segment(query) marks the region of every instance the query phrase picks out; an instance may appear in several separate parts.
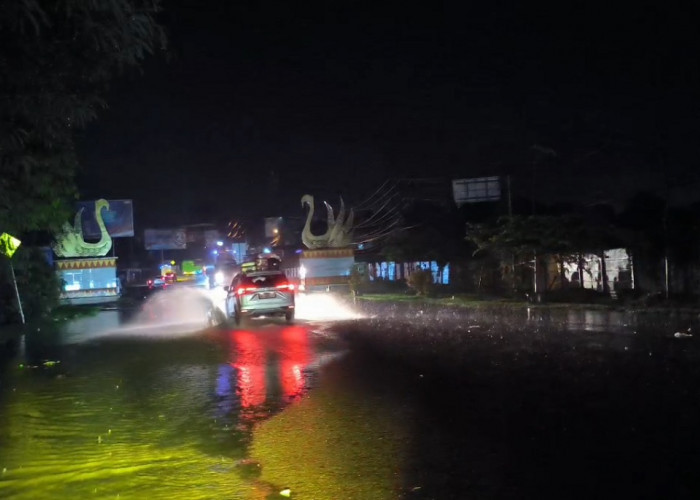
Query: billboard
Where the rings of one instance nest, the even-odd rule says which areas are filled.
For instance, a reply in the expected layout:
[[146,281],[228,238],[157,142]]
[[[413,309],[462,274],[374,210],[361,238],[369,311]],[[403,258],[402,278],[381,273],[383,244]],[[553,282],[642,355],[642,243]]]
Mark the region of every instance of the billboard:
[[500,179],[497,175],[492,177],[485,177],[453,180],[453,194],[455,202],[459,206],[466,203],[471,203],[491,201],[499,201],[501,197]]
[[[134,236],[133,212],[133,204],[132,200],[108,200],[109,205],[109,209],[102,210],[99,215],[104,223],[105,227],[112,238],[125,237],[130,237]],[[84,239],[99,239],[101,236],[101,230],[97,220],[98,214],[95,213],[95,201],[83,201],[76,204],[76,210],[83,208],[83,212],[81,218]]]
[[144,242],[146,250],[161,250],[186,249],[187,245],[186,229],[146,229],[144,232]]

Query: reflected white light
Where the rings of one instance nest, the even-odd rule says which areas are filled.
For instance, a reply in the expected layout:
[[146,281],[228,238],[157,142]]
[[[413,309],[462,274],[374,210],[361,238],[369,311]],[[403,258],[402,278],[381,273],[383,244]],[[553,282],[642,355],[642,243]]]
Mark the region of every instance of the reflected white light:
[[305,266],[302,265],[299,269],[299,275],[302,280],[306,278],[306,275],[307,271],[305,267]]

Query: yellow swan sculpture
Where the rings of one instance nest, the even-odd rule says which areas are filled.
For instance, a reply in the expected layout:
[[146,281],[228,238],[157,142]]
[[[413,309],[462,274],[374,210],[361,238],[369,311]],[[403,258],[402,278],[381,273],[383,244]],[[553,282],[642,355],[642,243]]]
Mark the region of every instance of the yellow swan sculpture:
[[89,243],[84,241],[81,220],[83,208],[78,211],[75,216],[73,225],[65,223],[60,234],[56,235],[56,240],[51,246],[58,257],[93,257],[104,256],[108,253],[112,246],[112,240],[105,226],[101,213],[103,209],[109,210],[109,202],[104,199],[100,199],[95,202],[95,218],[99,227],[101,236],[99,241],[95,243]]
[[321,235],[314,235],[311,231],[311,222],[314,212],[314,200],[313,196],[306,194],[301,198],[302,206],[309,205],[309,210],[305,225],[302,231],[302,241],[306,247],[310,249],[331,248],[342,248],[351,245],[352,229],[354,218],[353,210],[351,209],[346,219],[344,202],[341,197],[341,206],[337,220],[334,216],[333,208],[328,203],[324,202],[327,212],[327,222],[328,226],[326,232]]

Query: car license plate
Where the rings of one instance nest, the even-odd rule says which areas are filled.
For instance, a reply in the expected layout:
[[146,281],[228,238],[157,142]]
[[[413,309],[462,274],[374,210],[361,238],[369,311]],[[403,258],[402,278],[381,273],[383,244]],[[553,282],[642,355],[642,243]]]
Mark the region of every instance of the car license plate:
[[263,292],[261,293],[260,294],[260,298],[263,299],[268,299],[276,297],[274,292]]

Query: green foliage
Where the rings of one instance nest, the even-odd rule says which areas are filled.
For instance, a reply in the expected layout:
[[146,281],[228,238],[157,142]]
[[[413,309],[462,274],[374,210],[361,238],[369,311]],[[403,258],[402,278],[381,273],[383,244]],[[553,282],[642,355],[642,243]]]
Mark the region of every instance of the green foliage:
[[[60,289],[60,284],[56,274],[49,265],[41,249],[26,247],[21,247],[12,259],[25,317],[28,321],[44,317],[58,304]],[[15,321],[19,318],[19,313],[14,288],[12,283],[8,259],[2,256],[2,268],[0,272],[2,287],[0,294],[0,307],[5,315],[0,322]]]
[[348,283],[351,291],[355,294],[358,294],[361,290],[369,281],[368,276],[364,273],[356,266],[354,266],[351,271]]
[[421,261],[429,260],[434,261],[442,268],[449,262],[462,257],[467,253],[467,246],[464,241],[463,224],[456,209],[425,202],[416,202],[406,208],[402,214],[404,229],[394,233],[383,242],[382,254],[386,259],[398,262]]
[[[165,47],[165,34],[154,18],[159,9],[160,0],[14,0],[0,2],[0,173],[0,230],[22,237],[28,232],[56,232],[70,216],[77,194],[74,178],[78,166],[74,148],[74,131],[89,123],[105,105],[103,98],[110,80],[126,69],[138,66],[146,57]],[[21,285],[27,292],[27,315],[38,315],[55,302],[55,288],[51,278],[30,252],[25,251],[26,263],[18,255],[16,265],[25,281]],[[3,304],[7,287],[6,279],[3,285]]]
[[581,217],[570,215],[560,216],[516,216],[499,218],[495,223],[467,225],[467,239],[477,245],[477,252],[490,252],[497,255],[541,253],[567,255],[588,252],[596,253],[619,243],[613,236],[615,230],[609,226],[588,221]]
[[432,292],[434,285],[433,280],[433,276],[430,270],[424,269],[419,269],[410,274],[408,280],[408,285],[416,291],[417,295],[422,296],[427,296]]
[[[535,255],[549,254],[559,265],[579,263],[581,253],[599,253],[605,249],[626,245],[620,238],[621,231],[613,226],[604,214],[594,211],[583,215],[543,215],[502,217],[494,222],[481,224],[467,224],[467,239],[477,246],[476,254],[480,253],[500,259],[503,278],[510,280],[514,288],[520,286],[518,269],[528,269]],[[513,268],[513,264],[520,267]]]
[[0,180],[0,228],[14,234],[35,230],[55,230],[68,218],[70,202],[76,198],[74,177],[77,166],[73,144],[74,130],[85,125],[96,117],[97,111],[105,106],[102,96],[110,79],[124,69],[138,65],[148,53],[153,53],[164,44],[164,35],[154,18],[160,3],[154,0],[18,0],[0,3],[0,165],[3,174]]

